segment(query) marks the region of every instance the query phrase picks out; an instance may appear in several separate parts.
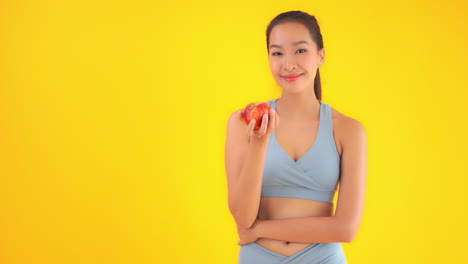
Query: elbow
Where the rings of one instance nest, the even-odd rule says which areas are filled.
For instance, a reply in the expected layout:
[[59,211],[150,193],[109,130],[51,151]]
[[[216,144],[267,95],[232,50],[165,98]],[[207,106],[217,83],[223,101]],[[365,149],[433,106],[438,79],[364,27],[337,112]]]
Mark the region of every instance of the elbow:
[[345,224],[344,224],[340,231],[339,238],[340,236],[340,242],[346,243],[350,243],[354,241],[357,235],[359,229],[359,225]]
[[244,215],[245,216],[234,216],[237,226],[244,229],[248,229],[254,224],[255,220],[256,219],[252,219],[248,218]]
[[335,224],[334,222],[336,241],[338,241],[344,243],[350,243],[354,241],[357,235],[358,231],[360,227],[361,220],[356,218],[345,216],[336,216],[336,214],[334,218],[335,220]]
[[236,221],[238,227],[242,228],[243,229],[248,229],[252,227],[250,226],[252,226],[254,222],[252,221],[240,221],[238,222]]
[[343,232],[343,234],[341,236],[341,242],[346,243],[350,243],[354,241],[356,234],[352,232]]
[[247,229],[251,227],[254,223],[256,219],[256,216],[251,217],[243,210],[238,210],[240,209],[233,206],[229,206],[229,208],[231,212],[238,227],[245,229]]

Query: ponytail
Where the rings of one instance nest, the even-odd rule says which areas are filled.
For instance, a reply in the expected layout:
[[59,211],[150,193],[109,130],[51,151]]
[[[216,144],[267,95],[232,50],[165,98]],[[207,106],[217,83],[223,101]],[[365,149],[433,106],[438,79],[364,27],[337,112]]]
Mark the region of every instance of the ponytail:
[[320,75],[319,68],[317,68],[317,71],[314,82],[314,88],[315,94],[317,99],[321,101],[322,99],[321,83],[320,79]]

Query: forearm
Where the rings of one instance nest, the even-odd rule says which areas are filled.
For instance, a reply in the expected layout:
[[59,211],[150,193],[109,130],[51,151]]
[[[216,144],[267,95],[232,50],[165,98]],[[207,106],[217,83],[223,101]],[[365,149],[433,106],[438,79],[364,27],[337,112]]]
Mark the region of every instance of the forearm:
[[267,238],[302,243],[321,243],[344,242],[350,242],[352,239],[348,228],[346,222],[341,220],[335,216],[328,216],[324,217],[311,217],[293,218],[273,220],[257,220],[251,230],[260,238]]
[[248,150],[245,157],[241,171],[235,182],[235,187],[229,197],[229,202],[231,211],[238,225],[244,228],[249,228],[255,221],[257,217],[260,203],[262,180],[263,176],[264,164],[267,148],[269,138],[264,138],[260,140],[252,138],[249,143]]

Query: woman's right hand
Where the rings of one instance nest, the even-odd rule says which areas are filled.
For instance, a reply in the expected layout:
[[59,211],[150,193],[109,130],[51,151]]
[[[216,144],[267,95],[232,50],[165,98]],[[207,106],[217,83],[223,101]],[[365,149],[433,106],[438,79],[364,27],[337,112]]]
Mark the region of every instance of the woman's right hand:
[[262,138],[266,135],[269,135],[272,131],[278,127],[279,123],[279,117],[276,111],[272,108],[271,108],[269,112],[269,114],[264,114],[264,115],[262,119],[261,127],[258,129],[254,130],[256,120],[254,119],[251,120],[247,128],[247,133],[249,137],[254,137],[258,139]]

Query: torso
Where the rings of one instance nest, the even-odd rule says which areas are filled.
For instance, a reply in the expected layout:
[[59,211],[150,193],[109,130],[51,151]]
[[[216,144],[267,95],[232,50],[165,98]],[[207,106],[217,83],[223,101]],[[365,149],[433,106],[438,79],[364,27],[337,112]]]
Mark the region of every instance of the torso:
[[[278,197],[262,197],[260,203],[258,217],[261,220],[269,220],[291,218],[313,216],[333,216],[334,204],[330,203],[305,199]],[[294,160],[297,160],[303,156],[316,139],[319,120],[315,119],[297,117],[293,118],[286,115],[280,115],[280,124],[275,131],[277,141]],[[311,244],[285,241],[266,238],[260,238],[255,242],[262,246],[285,256],[290,256]],[[342,152],[341,137],[343,132],[340,125],[347,117],[341,113],[332,108],[334,137],[338,152],[341,157]]]

